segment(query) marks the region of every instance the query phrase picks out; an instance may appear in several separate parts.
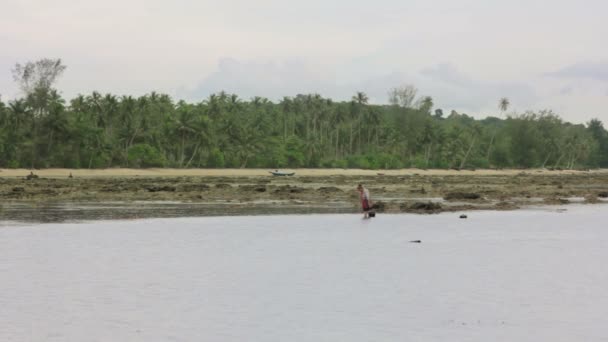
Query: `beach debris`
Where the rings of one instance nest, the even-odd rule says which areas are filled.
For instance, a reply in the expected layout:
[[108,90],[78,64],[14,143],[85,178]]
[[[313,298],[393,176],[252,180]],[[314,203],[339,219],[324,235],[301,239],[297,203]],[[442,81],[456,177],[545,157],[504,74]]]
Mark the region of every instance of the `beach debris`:
[[468,216],[464,214],[462,214],[458,217],[461,219],[465,219],[469,217]]

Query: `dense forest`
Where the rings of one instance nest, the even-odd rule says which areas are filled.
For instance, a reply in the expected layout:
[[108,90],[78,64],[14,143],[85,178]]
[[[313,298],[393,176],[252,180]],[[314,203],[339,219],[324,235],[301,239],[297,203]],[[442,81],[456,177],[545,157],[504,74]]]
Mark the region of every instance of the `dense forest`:
[[592,120],[584,125],[565,122],[551,111],[528,112],[518,115],[509,113],[509,99],[497,99],[496,113],[482,120],[454,111],[447,113],[435,108],[431,96],[417,96],[417,90],[412,86],[397,87],[388,92],[389,105],[369,105],[367,95],[359,91],[348,101],[334,101],[316,94],[302,94],[284,98],[277,103],[262,97],[241,100],[238,95],[221,92],[196,103],[176,101],[167,95],[154,93],[138,97],[93,93],[66,101],[53,86],[65,69],[60,60],[45,59],[16,66],[12,72],[24,96],[7,102],[0,101],[0,168],[37,168],[56,167],[79,168],[136,167],[218,168],[227,167],[257,167],[270,168],[293,167],[386,168],[516,168],[539,167],[566,169],[608,167],[608,133],[599,120]]

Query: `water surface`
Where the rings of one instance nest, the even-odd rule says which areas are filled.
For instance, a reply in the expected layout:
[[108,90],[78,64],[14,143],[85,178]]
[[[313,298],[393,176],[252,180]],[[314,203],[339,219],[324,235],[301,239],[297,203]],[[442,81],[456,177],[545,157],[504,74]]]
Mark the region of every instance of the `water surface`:
[[458,219],[458,214],[422,215],[380,215],[372,220],[361,220],[360,215],[342,214],[178,218],[43,224],[4,223],[0,230],[0,341],[592,341],[605,340],[608,335],[608,268],[604,265],[608,257],[608,213],[603,206],[570,206],[565,210],[525,210],[506,212],[472,212],[466,220]]

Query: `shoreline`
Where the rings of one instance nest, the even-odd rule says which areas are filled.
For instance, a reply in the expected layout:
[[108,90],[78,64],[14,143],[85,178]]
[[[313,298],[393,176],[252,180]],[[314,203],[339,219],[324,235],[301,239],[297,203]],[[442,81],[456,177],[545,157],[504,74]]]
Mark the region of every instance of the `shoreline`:
[[[198,169],[148,168],[144,169],[122,168],[94,169],[81,169],[49,168],[47,169],[0,169],[0,178],[7,177],[26,177],[31,171],[40,177],[53,178],[67,177],[71,174],[75,177],[180,177],[184,176],[201,177],[253,177],[270,176],[269,169]],[[527,173],[547,175],[603,174],[608,174],[608,169],[574,170],[526,169],[479,169],[473,170],[465,169],[461,170],[447,169],[418,169],[414,168],[404,169],[380,169],[376,170],[358,169],[331,169],[317,168],[313,169],[301,168],[282,170],[296,173],[294,177],[302,176],[309,177],[340,176],[376,176],[380,175],[393,176],[421,175],[438,176],[462,175],[497,176],[513,176],[523,173]]]
[[[129,216],[131,211],[153,207],[161,211],[156,215],[231,215],[265,213],[360,213],[359,197],[355,189],[358,183],[366,184],[371,193],[372,201],[380,206],[378,212],[395,213],[431,213],[478,210],[512,210],[529,206],[577,203],[608,203],[608,170],[573,171],[525,170],[481,170],[473,171],[405,169],[401,170],[386,170],[297,169],[294,177],[276,177],[261,169],[148,169],[144,170],[128,169],[82,170],[57,169],[35,170],[36,178],[28,179],[29,170],[3,170],[0,174],[0,215],[8,218],[17,206],[51,208],[55,205],[68,204],[94,205],[115,202],[125,203],[125,211],[118,206],[108,206],[111,215]],[[179,205],[153,206],[160,201],[175,202]]]

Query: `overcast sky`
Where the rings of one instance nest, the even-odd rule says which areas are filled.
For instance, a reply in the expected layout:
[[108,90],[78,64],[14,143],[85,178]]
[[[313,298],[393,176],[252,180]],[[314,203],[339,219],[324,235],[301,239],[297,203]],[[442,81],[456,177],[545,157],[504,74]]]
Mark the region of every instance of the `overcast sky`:
[[316,92],[335,99],[348,99],[356,91],[365,91],[374,103],[387,103],[387,89],[402,84],[414,84],[421,94],[432,96],[437,107],[472,114],[478,117],[496,113],[499,97],[509,97],[514,111],[552,109],[569,121],[584,122],[596,116],[608,124],[608,0],[376,0],[372,1],[350,0],[223,0],[112,0],[94,1],[72,0],[0,0],[0,93],[5,101],[18,95],[10,70],[15,63],[46,57],[63,59],[68,67],[58,86],[66,98],[93,91],[138,95],[153,91],[168,93],[177,98],[198,101],[217,91],[225,90],[246,98],[257,95],[275,99],[300,93]]

